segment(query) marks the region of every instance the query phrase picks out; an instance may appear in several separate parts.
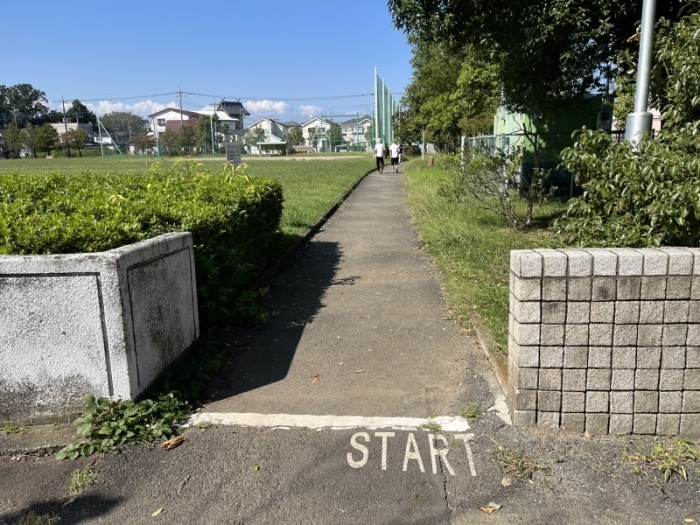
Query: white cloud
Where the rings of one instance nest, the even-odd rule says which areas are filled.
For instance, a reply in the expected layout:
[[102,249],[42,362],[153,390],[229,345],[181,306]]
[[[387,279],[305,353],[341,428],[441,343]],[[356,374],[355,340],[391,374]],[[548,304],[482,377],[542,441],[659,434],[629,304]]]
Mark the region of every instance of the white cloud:
[[173,101],[168,104],[164,104],[153,101],[151,99],[130,104],[120,102],[116,103],[107,100],[103,100],[96,104],[86,103],[87,107],[98,116],[113,112],[129,112],[144,117],[168,107],[178,107],[177,103]]
[[259,113],[263,113],[268,114],[273,113],[279,115],[286,113],[289,109],[288,104],[283,101],[262,100],[258,101],[252,101],[250,100],[244,103],[244,107],[252,114]]
[[298,109],[299,113],[305,118],[307,117],[310,119],[320,114],[323,108],[318,106],[312,105],[301,105]]

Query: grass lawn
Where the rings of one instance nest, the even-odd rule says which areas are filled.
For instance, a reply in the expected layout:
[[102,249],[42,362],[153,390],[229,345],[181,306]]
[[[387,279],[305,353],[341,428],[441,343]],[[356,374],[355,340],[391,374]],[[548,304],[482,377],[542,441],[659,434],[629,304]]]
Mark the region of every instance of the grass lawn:
[[[373,168],[373,159],[368,155],[335,154],[332,160],[308,157],[295,157],[267,159],[256,158],[247,163],[246,173],[254,176],[274,178],[282,183],[285,200],[281,227],[283,232],[291,236],[300,235],[318,219],[344,192],[365,173]],[[121,173],[146,171],[154,161],[172,162],[174,158],[116,157],[74,157],[70,158],[7,160],[0,161],[0,176],[4,173],[59,173],[64,174],[90,172],[98,175],[102,173]],[[210,171],[216,171],[222,168],[225,162],[220,158],[193,158]]]
[[472,327],[471,314],[475,313],[485,322],[503,353],[507,351],[509,295],[510,250],[544,247],[553,236],[547,227],[553,218],[565,210],[565,205],[557,202],[535,207],[535,227],[527,231],[516,231],[500,216],[478,208],[475,204],[466,202],[452,202],[437,193],[441,180],[446,180],[448,176],[437,163],[430,168],[424,161],[415,160],[406,164],[405,173],[407,200],[422,242],[443,273],[443,281],[450,306],[465,327]]

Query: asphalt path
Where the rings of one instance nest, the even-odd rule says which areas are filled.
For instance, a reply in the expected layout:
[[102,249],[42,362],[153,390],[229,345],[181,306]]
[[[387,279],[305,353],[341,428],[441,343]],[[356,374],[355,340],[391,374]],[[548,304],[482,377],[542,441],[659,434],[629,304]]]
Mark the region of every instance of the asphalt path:
[[[454,324],[441,292],[439,274],[421,247],[404,205],[402,176],[388,172],[370,174],[307,245],[280,271],[263,302],[272,316],[264,329],[241,334],[234,345],[242,350],[211,384],[211,401],[192,419],[183,444],[174,449],[129,447],[120,454],[74,463],[76,469],[91,463],[99,478],[73,498],[67,495],[65,478],[71,463],[25,456],[0,457],[0,524],[17,522],[28,510],[53,512],[64,523],[140,524],[144,523],[319,524],[643,524],[700,522],[700,487],[696,481],[677,482],[662,491],[647,477],[636,475],[622,457],[629,443],[622,438],[602,438],[511,428],[493,372],[475,336]],[[470,422],[459,416],[461,409],[473,405],[485,410],[483,417]]]

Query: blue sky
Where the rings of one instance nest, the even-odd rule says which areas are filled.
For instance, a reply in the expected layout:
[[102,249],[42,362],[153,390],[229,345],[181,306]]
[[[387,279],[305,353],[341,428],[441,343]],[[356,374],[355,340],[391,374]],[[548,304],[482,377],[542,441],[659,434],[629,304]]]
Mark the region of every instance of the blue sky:
[[398,100],[411,78],[411,50],[403,33],[393,28],[385,0],[263,0],[191,0],[123,0],[116,2],[65,0],[12,1],[2,6],[3,28],[0,37],[4,57],[0,70],[0,85],[28,83],[45,92],[52,108],[60,108],[60,99],[79,99],[98,114],[116,110],[134,112],[144,116],[165,107],[179,105],[178,89],[186,93],[182,99],[184,109],[196,110],[219,99],[241,100],[251,114],[246,123],[264,116],[301,122],[313,115],[339,115],[372,112],[374,66]]

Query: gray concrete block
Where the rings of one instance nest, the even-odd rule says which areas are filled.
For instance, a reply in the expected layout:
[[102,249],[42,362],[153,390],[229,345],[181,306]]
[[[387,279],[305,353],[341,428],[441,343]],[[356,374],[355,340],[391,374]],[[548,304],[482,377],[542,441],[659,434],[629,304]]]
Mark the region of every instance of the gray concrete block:
[[540,324],[525,324],[514,321],[512,324],[511,335],[515,343],[521,346],[532,346],[539,345],[540,341]]
[[613,369],[611,372],[611,389],[617,391],[632,391],[635,387],[635,370],[631,369]]
[[535,368],[521,368],[517,370],[517,384],[513,386],[518,389],[525,390],[536,390],[538,387],[538,382],[539,370]]
[[642,275],[643,265],[643,255],[638,251],[627,248],[622,248],[614,250],[618,258],[618,275],[625,276],[638,276]]
[[689,300],[676,300],[674,301],[668,300],[664,302],[664,323],[670,323],[675,324],[688,322],[689,314]]
[[615,325],[613,333],[613,346],[637,346],[638,329],[637,325]]
[[634,413],[659,413],[659,393],[655,391],[646,391],[638,390],[634,392]]
[[610,418],[609,429],[609,434],[614,435],[624,435],[631,434],[633,430],[633,416],[626,414],[611,414]]
[[563,368],[564,349],[563,346],[556,347],[552,347],[541,347],[539,354],[540,356],[540,367],[545,368]]
[[588,391],[586,394],[586,412],[589,413],[595,412],[596,413],[609,413],[609,393],[600,391]]
[[611,369],[597,369],[589,368],[587,372],[587,378],[586,387],[588,391],[609,391],[611,388]]
[[588,354],[588,368],[604,368],[610,370],[612,362],[612,347],[590,347]]
[[561,429],[568,432],[583,433],[585,430],[585,414],[581,413],[562,413],[560,417],[561,425]]
[[633,433],[640,435],[652,435],[656,432],[657,414],[648,414],[634,414],[633,419]]
[[640,324],[638,328],[638,337],[637,342],[638,346],[660,346],[662,342],[663,324]]
[[691,275],[693,272],[694,261],[693,252],[690,251],[684,248],[674,247],[665,247],[657,249],[669,256],[668,273],[670,275]]
[[517,363],[519,367],[526,368],[536,368],[540,365],[539,361],[539,354],[540,346],[517,346]]
[[564,391],[561,396],[561,408],[562,412],[575,413],[583,413],[585,410],[585,396],[584,392],[570,392]]
[[640,311],[639,324],[662,324],[664,320],[664,301],[641,301],[640,306]]
[[613,343],[613,324],[589,324],[589,343],[590,345],[611,347]]
[[590,301],[592,297],[592,279],[589,277],[581,277],[577,278],[569,278],[567,285],[567,292],[566,299],[569,301]]
[[610,417],[609,414],[595,413],[587,413],[586,416],[586,424],[585,422],[586,430],[590,433],[600,435],[609,434],[609,421]]
[[691,296],[692,278],[688,276],[670,276],[667,278],[666,293],[666,298],[676,300],[685,300],[690,299]]
[[590,314],[591,302],[569,302],[567,306],[566,323],[571,324],[588,324],[590,321]]
[[562,388],[562,370],[558,369],[539,369],[539,381],[538,386],[539,390],[545,390],[560,391]]
[[690,300],[700,300],[700,276],[694,275],[691,278],[691,293]]
[[700,369],[686,369],[684,379],[684,390],[689,391],[693,390],[700,391]]
[[636,347],[622,347],[614,346],[612,352],[612,365],[613,369],[636,369]]
[[561,391],[538,391],[537,396],[537,408],[538,412],[559,412],[561,409],[561,405],[562,395]]
[[[539,323],[541,320],[540,301],[527,302],[515,300],[511,302],[510,312],[516,321],[524,324]],[[514,297],[512,293],[510,297]]]
[[589,325],[577,325],[567,324],[565,327],[565,337],[564,341],[567,346],[580,346],[589,344]]
[[555,325],[543,324],[541,327],[541,333],[540,344],[544,346],[560,346],[564,344],[564,325],[559,324]]
[[622,324],[638,324],[640,312],[640,305],[639,301],[617,301],[615,304],[615,312],[614,323],[619,325]]
[[570,249],[566,251],[568,259],[568,275],[571,277],[589,277],[593,275],[593,258],[590,253],[583,250]]
[[693,274],[700,274],[700,248],[690,247],[684,247],[685,250],[693,254],[694,259],[693,270]]
[[668,274],[668,269],[669,255],[656,249],[643,249],[639,251],[643,253],[644,260],[643,267],[643,275],[648,276],[660,276]]
[[511,250],[511,271],[518,277],[526,278],[541,277],[542,275],[542,255],[532,250]]
[[634,406],[634,392],[630,391],[614,391],[610,393],[610,410],[611,414],[632,414]]
[[514,410],[529,410],[533,411],[537,410],[537,390],[528,390],[518,389],[513,392],[512,400]]
[[542,292],[541,288],[542,282],[540,279],[527,279],[519,278],[511,274],[510,292],[515,296],[515,298],[521,301],[539,301],[542,297]]
[[586,369],[564,369],[562,372],[562,390],[565,392],[584,392],[586,389]]
[[564,368],[586,368],[588,365],[588,346],[566,346],[564,349]]
[[680,434],[684,436],[700,436],[700,414],[681,414],[681,423]]
[[659,413],[680,413],[682,410],[682,405],[683,397],[682,392],[678,391],[667,392],[663,391],[659,393]]
[[689,312],[688,323],[700,323],[700,301],[696,300],[691,300],[693,301],[689,301]]
[[532,427],[536,426],[536,420],[537,412],[535,411],[513,410],[511,416],[513,425],[517,427]]
[[617,289],[616,278],[612,277],[594,277],[592,280],[592,301],[596,302],[605,301],[615,301],[617,294]]
[[543,277],[565,277],[567,274],[568,259],[565,253],[561,251],[552,249],[537,249],[536,252],[542,255],[543,269]]
[[683,389],[684,377],[684,370],[672,369],[663,369],[660,371],[659,390],[666,391],[679,391]]
[[666,369],[681,369],[685,368],[686,358],[686,347],[664,347],[662,351],[661,368]]
[[[642,277],[624,277],[617,279],[617,300],[639,300],[641,296]],[[663,299],[666,297],[662,297],[659,299]]]
[[543,301],[566,301],[567,297],[567,280],[559,278],[545,278],[541,281],[542,285],[542,294],[541,296]]
[[696,346],[700,344],[700,324],[694,324],[696,323],[687,325],[688,331],[686,337],[686,345],[690,347]]
[[686,367],[691,368],[700,368],[700,346],[694,346],[688,345],[686,348]]
[[658,369],[639,369],[635,371],[635,390],[657,390],[659,386],[659,382],[660,374]]
[[667,277],[644,277],[641,281],[641,300],[664,300],[666,296]]
[[560,416],[559,412],[548,412],[538,411],[537,416],[537,426],[541,428],[555,429],[559,429]]
[[607,302],[595,302],[591,303],[591,308],[590,319],[591,323],[606,323],[604,324],[612,323],[614,319],[614,302],[609,301]]
[[654,369],[658,370],[660,368],[661,358],[661,347],[637,347],[637,369]]
[[564,324],[566,320],[566,302],[543,302],[541,305],[542,324]]
[[593,259],[593,276],[612,276],[617,274],[617,256],[614,251],[601,249],[587,249],[588,253],[592,255]]
[[681,346],[686,344],[688,329],[688,325],[664,325],[662,337],[662,346]]
[[658,414],[657,419],[657,423],[656,434],[666,436],[674,436],[679,434],[680,428],[681,414]]

